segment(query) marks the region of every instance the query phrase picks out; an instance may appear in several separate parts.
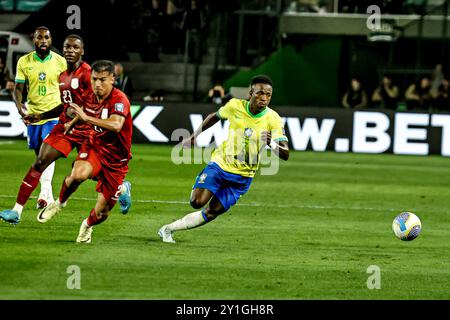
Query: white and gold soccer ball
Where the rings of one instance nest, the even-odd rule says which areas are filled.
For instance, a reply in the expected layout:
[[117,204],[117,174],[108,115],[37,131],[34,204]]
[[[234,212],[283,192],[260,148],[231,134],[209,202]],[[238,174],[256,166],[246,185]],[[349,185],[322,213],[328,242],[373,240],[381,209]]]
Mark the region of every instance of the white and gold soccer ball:
[[404,241],[409,241],[413,240],[418,237],[421,231],[422,227],[421,222],[418,216],[413,213],[409,212],[403,212],[397,216],[394,220],[392,225],[392,229],[396,237]]

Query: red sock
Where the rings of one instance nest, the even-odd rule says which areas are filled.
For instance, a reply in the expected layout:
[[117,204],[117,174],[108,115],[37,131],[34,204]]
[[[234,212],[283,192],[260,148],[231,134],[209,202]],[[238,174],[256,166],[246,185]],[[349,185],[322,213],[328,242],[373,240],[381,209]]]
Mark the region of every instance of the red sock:
[[78,184],[74,182],[69,186],[66,185],[66,178],[68,177],[65,177],[63,181],[62,186],[60,191],[59,200],[61,204],[66,202],[71,195],[72,194],[76,191],[79,185],[80,184]]
[[19,204],[23,206],[28,200],[31,194],[36,188],[39,182],[42,173],[31,167],[24,178],[20,187],[18,195],[16,201]]
[[107,215],[103,215],[99,217],[96,214],[94,209],[92,209],[89,216],[87,220],[87,224],[90,226],[93,226],[101,223],[106,220],[108,216]]

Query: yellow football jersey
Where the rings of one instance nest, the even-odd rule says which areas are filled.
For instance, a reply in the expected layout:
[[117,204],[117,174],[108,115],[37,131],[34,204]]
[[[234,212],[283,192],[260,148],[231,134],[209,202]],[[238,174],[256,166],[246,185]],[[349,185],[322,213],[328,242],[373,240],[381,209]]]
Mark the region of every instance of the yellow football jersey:
[[[43,60],[33,51],[21,57],[18,61],[15,81],[19,83],[26,83],[28,95],[27,98],[27,108],[29,114],[40,114],[50,110],[61,104],[59,85],[59,75],[67,69],[67,63],[65,58],[54,52],[50,51],[49,55]],[[41,124],[54,119],[47,119],[35,124]]]
[[218,110],[217,115],[220,119],[227,119],[230,123],[228,139],[221,144],[213,153],[210,160],[217,163],[224,171],[248,177],[253,177],[259,166],[260,156],[266,145],[261,140],[261,132],[266,131],[271,132],[271,136],[274,141],[286,141],[288,140],[284,133],[283,123],[278,113],[268,107],[258,114],[254,116],[249,109],[249,101],[238,99],[231,99],[227,104]]

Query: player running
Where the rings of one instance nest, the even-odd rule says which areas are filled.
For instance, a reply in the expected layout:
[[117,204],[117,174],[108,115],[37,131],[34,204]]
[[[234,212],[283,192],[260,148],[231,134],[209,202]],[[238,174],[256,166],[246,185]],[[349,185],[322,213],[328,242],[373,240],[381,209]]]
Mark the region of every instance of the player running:
[[288,160],[289,156],[288,140],[285,135],[281,118],[276,112],[268,107],[271,100],[273,88],[271,79],[265,76],[258,76],[251,79],[250,100],[231,99],[227,104],[214,113],[209,114],[200,127],[187,139],[182,142],[186,146],[193,146],[198,135],[212,126],[220,120],[228,119],[230,123],[228,139],[224,142],[213,152],[210,162],[197,177],[191,195],[190,204],[195,209],[199,209],[207,205],[203,210],[193,212],[174,222],[161,227],[158,233],[163,242],[176,243],[172,236],[175,231],[190,229],[201,226],[213,220],[219,215],[229,210],[249,188],[259,164],[261,151],[269,145],[278,157],[284,160]]
[[[88,142],[92,129],[90,125],[80,122],[75,125],[69,134],[64,133],[65,129],[64,125],[72,120],[67,114],[67,109],[72,101],[81,105],[83,96],[90,96],[86,93],[92,92],[91,85],[91,67],[81,59],[84,54],[84,44],[82,38],[73,34],[66,37],[63,47],[63,54],[67,62],[68,69],[60,75],[59,82],[61,94],[61,98],[64,104],[42,114],[36,115],[29,115],[24,117],[25,121],[31,122],[59,116],[59,122],[44,141],[38,155],[37,159],[24,178],[19,190],[15,206],[12,210],[5,210],[0,212],[0,219],[10,223],[17,224],[20,220],[24,205],[28,200],[30,196],[37,186],[39,178],[44,170],[51,164],[61,157],[67,157],[75,147],[78,151],[83,144]],[[119,201],[122,213],[127,213],[131,206],[131,184],[126,180],[122,187],[122,192],[119,198]],[[48,221],[51,217],[46,216],[40,211],[37,216],[37,220],[43,223]],[[92,111],[92,116],[100,116],[99,112]]]
[[[35,50],[25,55],[18,60],[15,82],[15,87],[13,91],[13,98],[19,113],[23,117],[29,114],[39,115],[56,107],[61,104],[59,85],[59,75],[67,69],[66,60],[58,54],[50,50],[52,43],[52,39],[50,31],[47,27],[42,26],[35,29],[33,40],[35,46]],[[31,124],[27,123],[28,143],[28,147],[34,151],[37,157],[42,143],[42,142],[57,123],[57,116]],[[48,203],[53,201],[52,180],[55,166],[52,164],[39,173],[36,183],[41,182],[41,190],[38,199],[37,208],[44,208]],[[28,93],[27,98],[27,105],[22,104],[25,85]]]
[[[121,185],[128,171],[128,163],[131,157],[132,120],[130,110],[130,104],[125,94],[114,87],[114,63],[106,60],[99,60],[92,65],[91,81],[93,92],[89,92],[87,97],[83,97],[83,107],[71,102],[69,109],[84,123],[93,126],[95,131],[91,136],[90,142],[82,146],[74,163],[71,174],[63,182],[59,199],[52,205],[47,206],[43,211],[43,216],[52,217],[65,206],[70,195],[74,193],[81,182],[87,179],[99,180],[96,187],[98,194],[96,206],[91,210],[89,217],[82,222],[76,241],[82,243],[90,243],[93,226],[101,223],[106,220],[110,212],[119,198],[121,191]],[[90,115],[88,110],[96,110],[101,113],[101,118]],[[91,102],[95,99],[95,103]]]

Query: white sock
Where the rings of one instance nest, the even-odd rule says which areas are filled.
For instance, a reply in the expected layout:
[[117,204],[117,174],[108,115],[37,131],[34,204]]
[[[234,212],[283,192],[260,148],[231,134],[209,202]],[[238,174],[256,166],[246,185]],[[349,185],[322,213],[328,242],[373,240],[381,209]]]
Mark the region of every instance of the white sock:
[[203,211],[195,211],[197,212],[193,212],[186,215],[182,218],[175,221],[168,225],[167,228],[171,231],[185,230],[194,228],[202,225],[206,223],[206,222],[203,217],[202,212]]
[[50,203],[54,201],[52,187],[52,178],[54,173],[55,167],[55,162],[51,164],[45,169],[40,178],[41,188],[40,194],[38,199],[43,199]]
[[13,209],[12,210],[16,211],[18,214],[20,219],[23,210],[23,206],[17,203],[15,203],[15,205]]
[[55,202],[58,206],[62,208],[66,207],[67,203],[67,201],[63,203],[60,202],[60,201],[58,197],[55,201]]
[[82,224],[87,228],[91,228],[93,226],[89,226],[88,222],[87,224],[88,219],[87,218],[83,220]]

